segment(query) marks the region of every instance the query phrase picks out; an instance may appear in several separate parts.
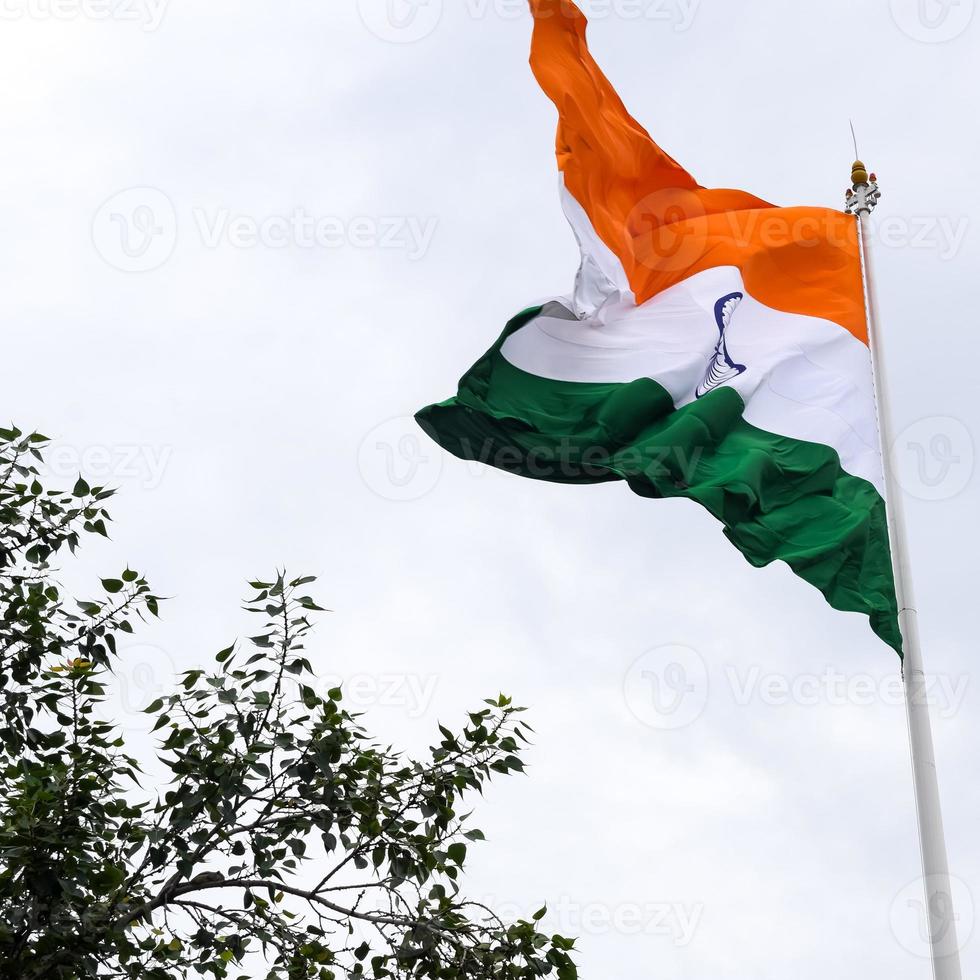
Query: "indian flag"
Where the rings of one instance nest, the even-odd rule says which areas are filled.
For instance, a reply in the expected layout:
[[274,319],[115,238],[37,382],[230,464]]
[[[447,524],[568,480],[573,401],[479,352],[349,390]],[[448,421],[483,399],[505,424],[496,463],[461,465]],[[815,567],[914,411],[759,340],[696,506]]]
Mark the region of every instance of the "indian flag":
[[876,634],[902,653],[884,502],[882,457],[878,431],[857,220],[836,210],[803,207],[779,208],[742,191],[704,188],[632,118],[586,48],[586,17],[568,0],[530,0],[534,21],[531,66],[559,114],[557,145],[562,205],[580,246],[581,262],[572,293],[526,309],[511,320],[491,348],[463,377],[456,396],[418,412],[420,426],[450,453],[535,479],[583,485],[620,479],[646,498],[682,497],[697,501],[721,522],[727,537],[755,567],[782,560],[838,609],[866,614]]

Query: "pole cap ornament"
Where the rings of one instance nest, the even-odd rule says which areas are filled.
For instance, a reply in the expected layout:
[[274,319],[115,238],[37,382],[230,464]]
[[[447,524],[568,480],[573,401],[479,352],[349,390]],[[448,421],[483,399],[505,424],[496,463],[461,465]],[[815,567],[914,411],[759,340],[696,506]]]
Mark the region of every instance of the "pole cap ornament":
[[876,174],[870,173],[862,161],[856,160],[853,165],[851,174],[852,186],[846,189],[845,196],[845,211],[850,214],[865,215],[870,215],[877,205],[881,197],[881,192],[877,182]]

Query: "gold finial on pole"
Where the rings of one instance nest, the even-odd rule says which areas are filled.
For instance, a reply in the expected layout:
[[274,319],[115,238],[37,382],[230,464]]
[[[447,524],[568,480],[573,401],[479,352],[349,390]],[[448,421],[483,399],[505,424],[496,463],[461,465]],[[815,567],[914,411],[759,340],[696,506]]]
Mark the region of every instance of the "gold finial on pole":
[[860,157],[853,121],[850,125],[854,145],[855,157],[851,172],[851,187],[846,190],[845,210],[850,214],[869,215],[880,201],[881,193],[877,183],[877,178],[874,173],[870,173]]
[[851,174],[852,184],[856,187],[867,184],[869,180],[869,172],[862,161],[856,160],[853,165]]

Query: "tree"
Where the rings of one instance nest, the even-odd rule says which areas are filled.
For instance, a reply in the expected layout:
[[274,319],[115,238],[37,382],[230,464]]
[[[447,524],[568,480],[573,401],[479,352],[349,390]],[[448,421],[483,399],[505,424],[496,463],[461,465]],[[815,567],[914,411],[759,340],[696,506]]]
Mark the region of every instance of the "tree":
[[160,601],[141,574],[129,568],[103,581],[100,598],[73,602],[58,587],[54,562],[75,553],[87,534],[107,535],[109,490],[78,480],[71,491],[43,488],[38,469],[47,437],[0,428],[0,975],[11,978],[179,978],[188,976],[296,978],[390,977],[575,979],[570,940],[537,932],[540,918],[506,924],[493,911],[462,897],[459,884],[469,845],[483,839],[460,808],[494,776],[520,773],[529,728],[506,696],[486,701],[458,733],[440,726],[438,742],[423,759],[410,759],[372,741],[355,717],[342,708],[342,690],[319,691],[304,649],[320,607],[307,593],[313,578],[281,575],[252,583],[247,609],[266,623],[256,635],[217,654],[214,668],[183,673],[172,694],[146,707],[148,728],[157,733],[160,759],[173,778],[155,796],[140,787],[140,767],[100,708],[112,683],[118,638],[159,613]]

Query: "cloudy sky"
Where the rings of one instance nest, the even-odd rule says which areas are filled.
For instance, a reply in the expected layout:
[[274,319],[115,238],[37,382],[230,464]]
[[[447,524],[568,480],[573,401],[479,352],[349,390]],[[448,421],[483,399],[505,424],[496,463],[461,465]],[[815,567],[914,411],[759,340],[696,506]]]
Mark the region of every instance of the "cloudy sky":
[[[285,566],[321,575],[319,596],[336,612],[320,625],[315,660],[321,673],[342,678],[373,729],[412,751],[426,746],[436,726],[502,689],[529,707],[538,736],[528,777],[497,783],[477,815],[491,842],[474,851],[467,891],[516,915],[550,904],[553,927],[579,936],[584,977],[623,980],[923,979],[930,974],[918,928],[919,874],[905,723],[895,659],[859,617],[834,612],[785,566],[753,571],[693,503],[643,501],[617,485],[578,489],[532,483],[440,456],[408,421],[418,406],[444,398],[513,312],[570,288],[578,255],[557,203],[553,111],[526,68],[530,20],[521,0],[0,0],[2,316],[0,415],[57,437],[49,470],[120,487],[113,542],[88,550],[88,580],[132,563],[174,600],[124,656],[117,714],[136,746],[148,750],[138,710],[165,689],[175,671],[204,661],[249,626],[238,609],[246,578]],[[980,940],[971,940],[980,875],[976,765],[980,694],[973,672],[976,630],[976,303],[979,138],[970,98],[980,83],[975,0],[592,0],[591,47],[636,116],[704,185],[741,187],[776,203],[839,206],[852,159],[848,117],[883,187],[877,258],[925,652],[934,674],[934,721],[967,976],[980,971]]]

